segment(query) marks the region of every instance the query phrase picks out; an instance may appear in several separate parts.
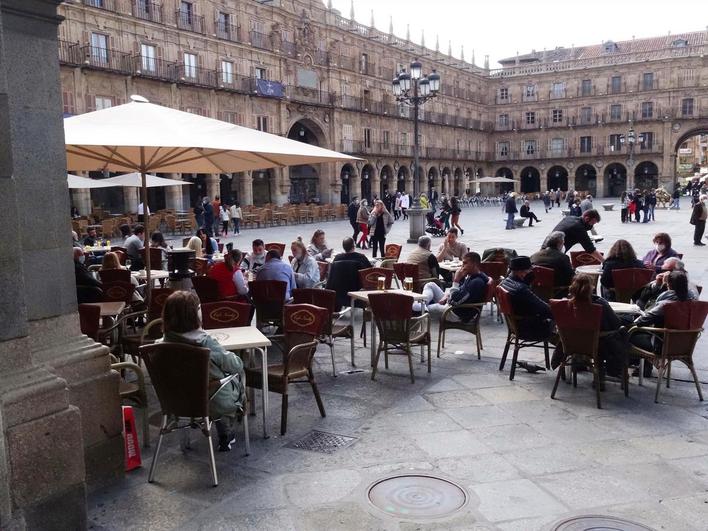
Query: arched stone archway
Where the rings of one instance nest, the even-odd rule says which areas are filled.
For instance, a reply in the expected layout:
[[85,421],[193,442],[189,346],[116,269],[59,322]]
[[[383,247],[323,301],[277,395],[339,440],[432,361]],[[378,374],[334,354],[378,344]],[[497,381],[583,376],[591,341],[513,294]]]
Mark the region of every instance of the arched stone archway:
[[538,169],[532,166],[523,168],[520,174],[521,178],[520,191],[523,193],[535,193],[540,192],[540,174]]
[[510,168],[506,167],[501,167],[496,171],[495,176],[498,177],[503,177],[511,179],[515,178],[513,172]]
[[585,191],[594,197],[596,196],[597,186],[597,173],[595,167],[590,164],[582,164],[576,169],[575,176],[575,190],[580,191]]
[[439,178],[439,174],[437,166],[431,166],[428,170],[428,176],[427,180],[426,193],[427,197],[430,198],[432,193],[433,188],[435,188]]
[[393,168],[389,165],[385,165],[381,168],[380,175],[380,198],[384,198],[387,192],[392,192],[395,188],[395,184],[393,181]]
[[454,171],[450,189],[451,187],[450,194],[459,197],[460,193],[460,188],[463,184],[464,173],[461,167],[457,167]]
[[550,167],[547,173],[548,185],[549,190],[554,190],[559,189],[563,191],[568,191],[568,172],[566,168],[559,165]]
[[406,190],[406,184],[410,175],[409,170],[407,166],[400,166],[397,173],[397,191],[402,192]]
[[[328,190],[327,183],[320,183],[322,164],[308,165],[290,166],[289,171],[290,188],[289,199],[290,203],[305,203],[316,199],[321,200],[322,191]],[[326,136],[322,127],[310,118],[301,118],[293,123],[289,128],[287,138],[316,146],[324,147],[328,145]]]
[[609,197],[619,197],[623,191],[627,190],[627,170],[621,163],[612,163],[607,166],[604,171],[605,191],[605,195]]
[[659,173],[657,165],[650,161],[643,161],[634,168],[634,183],[635,187],[643,191],[644,190],[654,189],[658,187],[659,183]]
[[372,183],[375,172],[375,168],[371,164],[367,164],[362,168],[361,175],[361,198],[367,200],[371,205],[372,197]]
[[353,198],[352,194],[351,183],[352,178],[356,173],[355,168],[350,164],[346,164],[341,168],[340,175],[341,186],[340,199],[341,203],[348,204]]

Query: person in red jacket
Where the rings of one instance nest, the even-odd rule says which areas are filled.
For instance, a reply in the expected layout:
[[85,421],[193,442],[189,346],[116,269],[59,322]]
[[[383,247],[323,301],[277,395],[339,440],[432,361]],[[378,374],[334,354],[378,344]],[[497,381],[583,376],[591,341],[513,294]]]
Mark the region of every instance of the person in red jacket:
[[219,285],[219,293],[222,298],[233,297],[237,295],[237,288],[234,279],[234,274],[238,268],[241,256],[236,256],[242,254],[236,250],[232,250],[224,255],[224,262],[215,262],[208,272],[208,276],[218,281]]

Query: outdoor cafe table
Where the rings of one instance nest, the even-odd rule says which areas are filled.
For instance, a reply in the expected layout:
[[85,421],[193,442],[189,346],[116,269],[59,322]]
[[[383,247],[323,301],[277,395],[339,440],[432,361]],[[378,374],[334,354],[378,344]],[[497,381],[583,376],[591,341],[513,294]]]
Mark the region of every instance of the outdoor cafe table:
[[87,303],[87,305],[96,306],[100,307],[100,317],[113,317],[117,316],[122,313],[125,308],[125,302],[100,302],[98,303]]
[[439,267],[444,270],[455,273],[463,266],[462,261],[450,261],[446,260],[439,263]]
[[263,418],[263,437],[268,439],[267,424],[268,398],[268,370],[267,347],[271,346],[271,341],[265,336],[254,326],[223,328],[210,330],[206,330],[222,347],[228,350],[255,350],[260,352],[262,364],[262,396]]
[[598,265],[585,265],[576,267],[576,272],[598,277],[602,275],[602,265],[596,264]]
[[620,302],[608,301],[610,306],[616,314],[624,314],[637,315],[641,313],[640,308],[635,304],[624,303]]
[[[151,270],[151,280],[156,280],[165,279],[169,277],[169,272],[164,270]],[[143,268],[143,270],[131,272],[131,275],[135,278],[139,280],[147,280],[146,272]]]
[[[425,297],[423,294],[401,289],[390,289],[386,290],[364,290],[347,292],[351,302],[350,321],[353,332],[354,328],[354,308],[357,301],[364,303],[368,308],[369,302],[369,295],[381,293],[394,293],[407,295],[412,297],[414,301],[424,301]],[[372,314],[371,325],[371,365],[373,368],[376,353],[377,341],[375,320]],[[351,360],[352,366],[355,366],[354,341],[354,333],[352,333],[351,340]]]

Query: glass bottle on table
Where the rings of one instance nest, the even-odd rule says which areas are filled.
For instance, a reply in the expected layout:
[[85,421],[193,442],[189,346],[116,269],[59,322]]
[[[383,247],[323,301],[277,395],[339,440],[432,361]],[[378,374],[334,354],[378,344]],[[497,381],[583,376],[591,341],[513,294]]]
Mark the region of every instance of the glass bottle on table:
[[413,281],[412,277],[405,277],[404,279],[403,286],[404,290],[408,291],[412,291],[413,289]]

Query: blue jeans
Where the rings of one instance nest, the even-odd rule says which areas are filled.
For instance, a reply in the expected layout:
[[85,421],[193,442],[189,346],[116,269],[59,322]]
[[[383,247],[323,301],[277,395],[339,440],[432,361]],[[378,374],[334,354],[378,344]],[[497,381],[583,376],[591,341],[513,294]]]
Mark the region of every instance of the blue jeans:
[[507,216],[506,229],[513,229],[514,227],[514,213],[507,213]]

